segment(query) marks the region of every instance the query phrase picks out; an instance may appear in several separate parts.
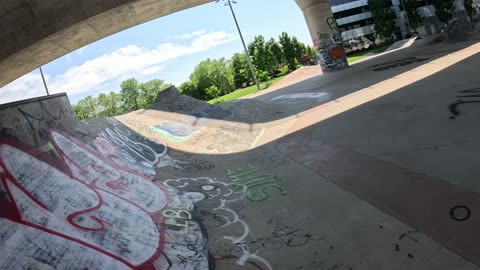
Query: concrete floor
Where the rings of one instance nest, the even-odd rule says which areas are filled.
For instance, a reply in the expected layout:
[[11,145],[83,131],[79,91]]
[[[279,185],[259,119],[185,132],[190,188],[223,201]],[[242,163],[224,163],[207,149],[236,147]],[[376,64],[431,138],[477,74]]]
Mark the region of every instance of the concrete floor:
[[80,121],[76,119],[66,96],[60,95],[0,106],[0,269],[65,269],[216,269],[425,270],[480,269],[480,250],[477,246],[480,223],[480,200],[476,152],[480,130],[475,124],[479,117],[476,95],[480,79],[478,75],[480,42],[452,44],[416,45],[357,63],[346,70],[320,75],[284,88],[263,93],[252,98],[213,105],[181,95],[173,88],[162,92],[154,106],[114,118]]
[[[321,122],[315,128],[313,137],[326,143],[333,144],[381,159],[395,163],[410,169],[480,192],[480,183],[476,176],[480,174],[479,159],[475,156],[479,146],[480,126],[475,125],[480,118],[480,104],[471,103],[460,104],[458,108],[460,115],[455,116],[448,107],[460,100],[467,102],[472,101],[480,101],[480,79],[477,68],[480,68],[480,55],[477,47],[470,47],[473,43],[466,43],[440,44],[410,48],[384,55],[353,66],[347,71],[318,76],[267,95],[259,96],[258,99],[268,101],[282,95],[301,92],[316,93],[328,93],[329,99],[321,98],[312,104],[312,99],[305,99],[304,102],[292,100],[301,104],[292,110],[302,106],[312,108],[389,79],[408,84],[397,91],[359,106]],[[427,59],[426,61],[375,72],[371,66],[408,58]],[[421,72],[428,73],[420,75],[421,79],[413,81],[408,81],[411,77],[406,76]],[[472,55],[466,58],[457,55],[457,51],[463,49]],[[443,70],[433,73],[442,65]],[[467,95],[472,97],[458,97]]]
[[[321,75],[278,90],[215,106],[232,112],[232,116],[224,117],[211,116],[206,119],[190,116],[197,110],[207,110],[208,105],[198,103],[189,108],[176,108],[167,98],[151,109],[118,117],[120,121],[144,136],[164,140],[174,149],[199,154],[215,163],[215,168],[227,168],[239,158],[240,162],[267,167],[289,192],[287,196],[275,196],[264,204],[255,206],[256,212],[246,211],[251,215],[249,221],[259,231],[269,230],[263,216],[276,211],[287,213],[291,222],[298,221],[301,227],[325,236],[329,243],[317,243],[295,248],[280,248],[273,253],[263,250],[259,251],[274,269],[478,269],[473,263],[480,265],[480,252],[476,246],[476,237],[480,220],[475,214],[480,208],[479,185],[476,180],[479,159],[475,157],[475,140],[480,134],[480,129],[474,125],[480,107],[473,103],[458,105],[459,115],[454,117],[448,106],[458,101],[459,91],[475,89],[480,81],[477,70],[480,45],[474,42],[453,44],[415,45],[356,64],[347,70]],[[181,139],[164,132],[149,128],[167,118],[172,121],[198,128],[191,137]],[[264,238],[252,231],[253,238]]]

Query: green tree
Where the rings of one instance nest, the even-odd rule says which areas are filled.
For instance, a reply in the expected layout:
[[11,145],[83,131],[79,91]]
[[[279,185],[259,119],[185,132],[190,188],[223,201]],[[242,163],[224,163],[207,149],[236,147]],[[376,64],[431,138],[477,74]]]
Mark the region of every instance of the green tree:
[[262,71],[258,73],[257,74],[257,75],[259,82],[266,82],[271,79],[271,78],[268,71]]
[[132,78],[121,83],[121,97],[124,109],[129,112],[134,111],[139,109],[139,94],[140,94],[138,81],[136,79]]
[[291,41],[295,50],[295,59],[297,64],[300,63],[301,63],[302,55],[304,52],[305,54],[306,49],[304,44],[299,42],[297,38],[293,36],[291,39]]
[[250,42],[248,46],[249,53],[252,60],[252,64],[254,65],[256,72],[264,71],[268,70],[268,58],[265,41],[264,37],[261,35],[257,35],[259,36],[255,36],[254,41]]
[[416,29],[423,23],[424,19],[418,12],[418,9],[420,6],[419,2],[415,0],[404,0],[405,10],[408,16],[408,19],[410,23],[410,25],[416,33]]
[[285,62],[288,66],[290,71],[291,69],[292,71],[296,69],[296,59],[295,54],[296,56],[295,48],[294,44],[293,44],[291,39],[287,33],[283,32],[280,36],[279,39],[279,43],[281,44],[283,52],[285,58]]
[[222,93],[218,87],[214,85],[213,85],[206,89],[206,93],[210,100],[211,99],[212,99],[220,97]]
[[209,74],[212,81],[212,85],[216,86],[220,91],[221,94],[224,95],[229,93],[235,90],[235,86],[233,80],[233,72],[231,68],[231,64],[230,61],[224,58],[221,58],[217,60],[213,60],[211,66],[209,70]]
[[206,98],[206,92],[205,90],[211,86],[212,82],[209,77],[209,71],[212,60],[210,58],[199,63],[195,68],[193,72],[190,76],[190,81],[196,86],[198,93],[195,95],[200,99],[205,100]]
[[249,67],[246,55],[243,53],[235,53],[232,58],[231,61],[231,67],[233,74],[233,81],[236,89],[251,85],[253,81],[253,77],[251,73],[251,71]]
[[397,30],[395,23],[395,14],[392,8],[391,1],[381,0],[369,0],[368,3],[370,12],[372,13],[374,17],[375,27],[375,31],[381,36],[387,39],[387,40],[391,40],[393,36]]
[[108,117],[118,115],[122,113],[121,106],[121,98],[119,94],[112,92],[108,95],[103,93],[100,94],[96,97],[88,96],[78,102],[73,107],[76,114],[79,119],[91,119],[103,117]]
[[87,97],[81,100],[74,106],[74,110],[79,118],[82,119],[90,119],[97,118],[99,110],[96,98],[94,98],[91,96],[87,96]]
[[269,68],[270,74],[272,77],[276,75],[279,71],[280,67],[284,66],[284,60],[282,48],[279,44],[279,43],[275,41],[276,40],[272,38],[266,43],[266,47],[268,58]]
[[139,85],[140,93],[140,102],[139,106],[143,108],[147,108],[153,105],[153,104],[157,99],[158,96],[160,92],[171,86],[171,85],[167,84],[162,80],[157,79],[153,79],[153,80],[148,81]]
[[111,107],[109,103],[108,96],[104,93],[100,93],[96,99],[97,103],[98,117],[106,117],[111,116],[110,114],[111,112],[110,111]]
[[437,17],[442,23],[447,24],[449,23],[453,16],[454,6],[453,0],[433,0],[432,3],[435,9]]
[[316,64],[317,58],[317,52],[315,48],[311,46],[308,46],[307,48],[308,54],[313,60]]
[[107,93],[101,93],[96,97],[89,96],[77,102],[73,107],[76,114],[79,119],[89,119],[114,116],[140,109],[141,108],[149,108],[156,100],[159,93],[170,86],[169,84],[165,84],[163,80],[155,79],[147,82],[139,83],[133,78],[122,82],[120,93],[113,92]]
[[87,118],[88,116],[86,110],[85,111],[84,107],[82,103],[82,100],[81,100],[74,105],[73,106],[74,111],[77,117],[81,120],[89,119]]
[[114,116],[126,113],[123,109],[123,105],[120,92],[118,93],[111,91],[107,97],[108,103],[107,108],[108,112],[108,116]]
[[223,58],[218,60],[214,60],[208,59],[201,62],[195,68],[193,72],[190,76],[190,81],[197,87],[196,91],[195,96],[199,98],[205,100],[209,100],[213,98],[206,92],[211,86],[215,86],[219,89],[222,94],[226,94],[232,92],[235,88],[233,80],[233,73],[230,62]]
[[179,86],[179,90],[182,94],[193,97],[199,99],[204,99],[205,93],[199,90],[199,88],[193,82],[189,81],[188,81],[186,82],[185,82]]

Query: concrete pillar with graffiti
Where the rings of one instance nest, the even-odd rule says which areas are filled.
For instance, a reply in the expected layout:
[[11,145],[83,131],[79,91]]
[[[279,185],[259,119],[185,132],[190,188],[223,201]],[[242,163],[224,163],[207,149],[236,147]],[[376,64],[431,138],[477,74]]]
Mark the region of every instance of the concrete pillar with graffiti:
[[319,62],[321,67],[324,72],[341,69],[348,67],[348,64],[340,33],[339,33],[335,18],[333,16],[328,0],[295,0],[304,14],[315,48],[316,47],[319,54]]

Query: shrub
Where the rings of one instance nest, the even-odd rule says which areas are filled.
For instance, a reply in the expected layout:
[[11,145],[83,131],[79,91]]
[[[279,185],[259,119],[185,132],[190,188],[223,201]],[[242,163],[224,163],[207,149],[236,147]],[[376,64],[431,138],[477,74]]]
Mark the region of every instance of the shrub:
[[289,69],[288,65],[283,65],[285,66],[282,66],[279,70],[278,76],[284,76],[288,74],[289,73]]
[[204,97],[202,91],[199,91],[198,87],[193,83],[189,81],[185,82],[179,86],[179,90],[182,94],[186,95],[199,99],[203,99]]
[[206,93],[208,97],[208,99],[212,99],[220,97],[221,93],[220,89],[217,86],[213,85],[206,89]]
[[258,78],[259,82],[265,82],[271,79],[270,78],[269,72],[265,71],[260,71],[258,74]]

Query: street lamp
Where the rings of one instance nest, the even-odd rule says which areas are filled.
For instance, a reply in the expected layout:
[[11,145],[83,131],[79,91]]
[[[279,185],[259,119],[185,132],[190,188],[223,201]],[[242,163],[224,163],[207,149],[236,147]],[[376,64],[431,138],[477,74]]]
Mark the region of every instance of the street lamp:
[[48,97],[50,95],[49,92],[44,76],[41,66],[39,66],[40,73],[43,81],[43,83]]
[[[242,42],[247,59],[253,78],[259,92],[261,90],[256,76],[255,71],[252,64],[247,47],[246,45],[241,31],[235,14],[232,5],[232,1],[235,5],[235,0],[227,0],[227,3],[226,1],[225,6],[229,6],[236,25],[238,32]],[[217,3],[220,1],[225,1],[223,0],[216,0],[216,4]]]

